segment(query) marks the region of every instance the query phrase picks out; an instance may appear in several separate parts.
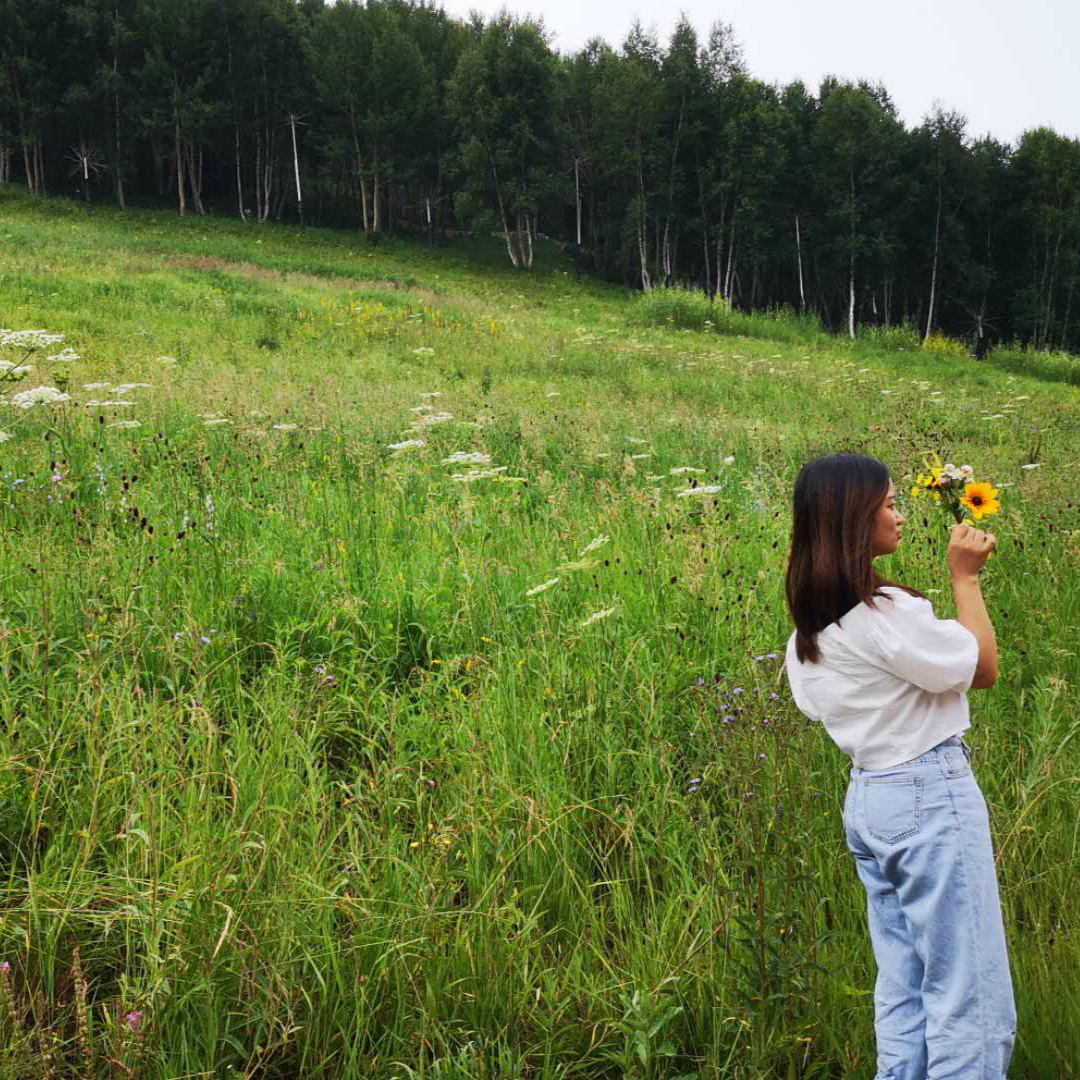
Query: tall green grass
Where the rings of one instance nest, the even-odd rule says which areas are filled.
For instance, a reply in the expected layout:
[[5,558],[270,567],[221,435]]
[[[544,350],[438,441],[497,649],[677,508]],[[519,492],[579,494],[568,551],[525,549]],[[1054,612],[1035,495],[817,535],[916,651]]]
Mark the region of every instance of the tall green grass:
[[[841,838],[845,759],[791,704],[780,662],[789,627],[782,594],[791,486],[799,464],[824,449],[857,448],[888,461],[898,482],[931,446],[999,481],[1006,502],[984,588],[998,628],[1002,676],[993,691],[972,695],[977,772],[991,810],[1021,1018],[1012,1078],[1078,1075],[1080,1015],[1067,987],[1080,960],[1080,921],[1070,900],[1077,873],[1076,563],[1077,503],[1068,490],[1078,396],[1072,387],[953,360],[800,338],[670,331],[617,289],[575,283],[557,264],[530,276],[491,268],[483,255],[389,243],[371,252],[355,236],[145,214],[73,213],[64,203],[15,200],[1,204],[0,325],[60,330],[81,360],[60,370],[40,355],[19,387],[63,381],[73,402],[0,413],[0,645],[0,1065],[9,1077],[864,1077],[873,1073],[873,967],[860,886]],[[907,543],[885,572],[929,591],[942,615],[950,614],[944,527],[913,510]],[[443,464],[455,453],[486,453],[491,465]],[[441,410],[453,418],[417,429],[418,418]],[[1032,471],[1031,428],[1042,434]]]

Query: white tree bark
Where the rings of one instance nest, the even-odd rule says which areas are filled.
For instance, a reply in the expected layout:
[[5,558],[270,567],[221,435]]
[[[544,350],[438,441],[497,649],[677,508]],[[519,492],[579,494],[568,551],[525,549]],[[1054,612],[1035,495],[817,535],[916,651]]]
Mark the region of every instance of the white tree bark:
[[800,298],[800,308],[801,312],[805,313],[806,307],[804,284],[801,236],[799,215],[795,214],[795,225],[797,256],[798,275]]
[[936,298],[940,243],[940,229],[942,202],[942,189],[941,178],[939,169],[937,191],[937,204],[935,220],[935,235],[927,322],[924,335],[924,343],[928,340],[932,332]]
[[296,134],[296,126],[297,118],[295,113],[290,112],[289,117],[292,139],[292,143],[294,163],[294,171],[296,191],[298,207],[298,215],[302,227],[304,223],[300,177],[298,163],[298,156]]
[[855,327],[855,259],[853,248],[850,253],[849,270],[849,305],[848,320],[849,336],[851,340],[855,340],[856,336]]

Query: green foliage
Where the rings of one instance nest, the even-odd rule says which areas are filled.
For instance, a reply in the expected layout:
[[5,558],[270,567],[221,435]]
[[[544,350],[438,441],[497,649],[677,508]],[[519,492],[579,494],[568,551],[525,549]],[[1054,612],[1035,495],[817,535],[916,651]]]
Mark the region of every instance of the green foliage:
[[[22,1078],[213,1075],[301,1077],[861,1077],[873,1071],[873,967],[862,891],[839,830],[846,760],[789,700],[780,657],[790,627],[783,592],[792,482],[801,463],[827,448],[863,449],[889,463],[901,492],[917,446],[974,464],[1003,487],[998,550],[983,578],[998,634],[1002,678],[972,701],[975,767],[990,807],[1021,1017],[1013,1080],[1066,1076],[1080,1052],[1076,997],[1061,993],[1080,963],[1074,780],[1080,766],[1077,716],[1075,501],[1061,495],[1075,458],[1076,390],[1035,367],[1044,354],[1013,353],[1016,368],[823,335],[807,320],[726,313],[727,333],[647,322],[640,313],[681,295],[657,289],[652,299],[573,277],[548,249],[545,272],[512,272],[496,241],[440,251],[391,237],[374,252],[346,233],[173,217],[144,211],[84,213],[66,203],[19,196],[0,207],[6,325],[61,331],[78,361],[47,360],[3,383],[3,395],[66,378],[71,401],[1,414],[0,532],[0,1075]],[[943,540],[914,512],[887,574],[926,590],[942,616],[951,614]]]
[[633,308],[633,318],[638,324],[679,329],[706,330],[717,326],[727,311],[727,305],[719,298],[711,299],[700,290],[677,286],[650,290],[637,296]]

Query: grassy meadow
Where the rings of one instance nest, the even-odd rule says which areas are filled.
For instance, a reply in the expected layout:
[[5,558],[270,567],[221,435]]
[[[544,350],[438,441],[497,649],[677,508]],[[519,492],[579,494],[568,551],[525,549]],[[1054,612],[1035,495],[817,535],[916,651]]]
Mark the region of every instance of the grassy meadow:
[[[847,760],[791,703],[781,663],[790,628],[783,598],[791,490],[799,464],[822,451],[857,449],[888,462],[909,520],[902,549],[878,566],[930,594],[940,615],[952,616],[944,524],[905,495],[927,450],[972,466],[1002,490],[998,551],[982,577],[1001,646],[999,684],[971,695],[976,772],[990,806],[1019,1007],[1016,1080],[1080,1078],[1080,711],[1080,492],[1080,382],[1069,359],[1008,353],[980,365],[944,341],[921,351],[913,334],[879,332],[852,346],[794,318],[726,315],[687,295],[642,297],[575,278],[548,248],[530,275],[511,272],[496,241],[431,250],[411,241],[137,211],[124,214],[0,190],[0,326],[65,334],[0,386],[0,651],[0,1077],[181,1078],[872,1078],[874,969],[860,887],[841,831]],[[11,395],[45,384],[70,400],[21,410]]]

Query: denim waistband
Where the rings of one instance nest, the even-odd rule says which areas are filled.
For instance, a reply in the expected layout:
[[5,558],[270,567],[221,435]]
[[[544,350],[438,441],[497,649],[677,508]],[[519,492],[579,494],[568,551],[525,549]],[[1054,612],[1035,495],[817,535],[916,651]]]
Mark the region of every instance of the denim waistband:
[[961,735],[954,735],[944,740],[925,753],[919,756],[882,769],[866,769],[855,766],[852,767],[851,772],[853,776],[860,776],[877,772],[884,772],[892,769],[916,765],[933,763],[937,760],[938,752],[951,747],[962,747],[970,754],[971,748]]

